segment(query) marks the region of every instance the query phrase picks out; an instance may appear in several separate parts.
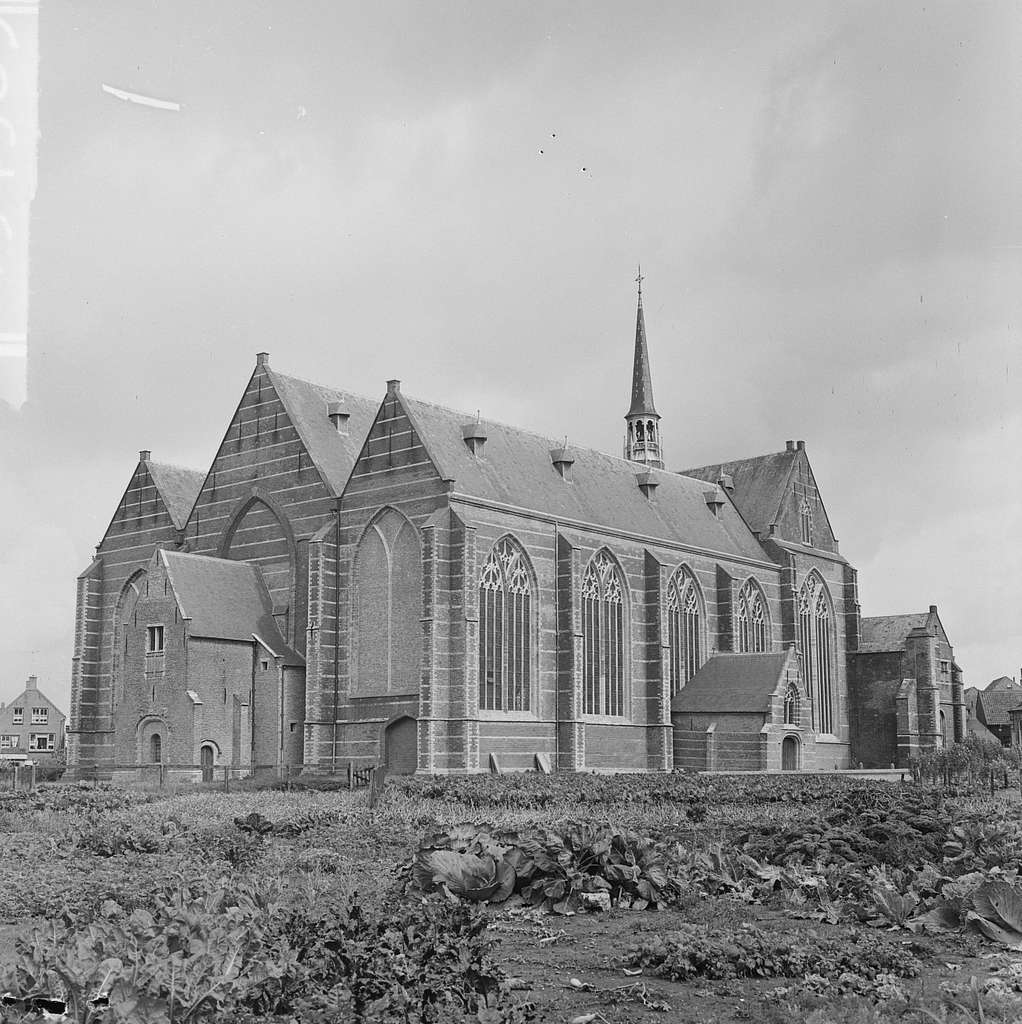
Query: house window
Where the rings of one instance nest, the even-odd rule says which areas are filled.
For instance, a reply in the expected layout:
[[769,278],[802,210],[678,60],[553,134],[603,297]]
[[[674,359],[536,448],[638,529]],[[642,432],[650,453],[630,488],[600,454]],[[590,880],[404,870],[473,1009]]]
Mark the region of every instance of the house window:
[[762,592],[753,580],[748,580],[738,595],[735,629],[737,653],[760,653],[768,651],[771,642],[770,627]]
[[812,723],[816,731],[833,734],[835,729],[834,659],[834,640],[835,632],[833,612],[827,593],[820,580],[811,574],[800,589],[798,604],[799,628],[799,645],[804,678],[812,703]]
[[946,676],[950,675],[950,662],[946,660],[940,660],[940,671],[942,676]]
[[586,570],[581,591],[583,620],[583,710],[585,714],[615,716],[624,716],[624,670],[625,666],[624,637],[624,588],[619,571],[607,553],[602,551],[593,558]]
[[808,545],[812,545],[812,510],[808,501],[803,498],[799,510],[801,537],[802,543]]
[[146,637],[147,643],[146,649],[148,653],[162,653],[164,650],[164,625],[147,625]]
[[24,707],[14,707],[12,710],[12,725],[20,725],[24,724]]
[[785,725],[797,726],[799,724],[800,704],[799,696],[797,690],[794,686],[789,685],[785,694],[783,707],[784,721]]
[[269,667],[269,661],[264,659],[265,660],[261,660],[261,667],[262,671],[268,671]]
[[0,738],[0,749],[14,749],[18,747],[20,742],[20,737],[17,735],[2,735]]
[[31,710],[31,724],[48,724],[48,708],[44,707],[33,707]]
[[667,618],[668,622],[669,670],[672,695],[678,693],[697,672],[703,661],[702,627],[703,623],[702,604],[696,581],[687,570],[681,570],[671,581],[668,587]]
[[54,750],[54,733],[31,733],[28,750],[40,752]]
[[481,710],[502,711],[529,711],[531,702],[532,630],[533,584],[525,553],[512,539],[506,537],[493,548],[481,574],[479,586],[479,705]]

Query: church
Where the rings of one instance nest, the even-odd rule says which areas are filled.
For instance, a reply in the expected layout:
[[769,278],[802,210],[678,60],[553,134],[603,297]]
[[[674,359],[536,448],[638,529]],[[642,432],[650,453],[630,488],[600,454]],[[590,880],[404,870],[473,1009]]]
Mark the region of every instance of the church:
[[72,773],[100,775],[153,766],[182,778],[301,770],[330,772],[382,763],[397,774],[524,771],[807,770],[902,765],[917,753],[965,737],[963,679],[936,611],[871,619],[860,616],[856,570],[843,558],[802,440],[769,454],[678,471],[665,469],[661,418],[655,408],[640,273],[631,389],[622,458],[571,445],[405,395],[396,379],[375,399],[281,374],[261,352],[212,463],[204,473],[155,460],[143,449],[90,565],[78,576],[68,760]]

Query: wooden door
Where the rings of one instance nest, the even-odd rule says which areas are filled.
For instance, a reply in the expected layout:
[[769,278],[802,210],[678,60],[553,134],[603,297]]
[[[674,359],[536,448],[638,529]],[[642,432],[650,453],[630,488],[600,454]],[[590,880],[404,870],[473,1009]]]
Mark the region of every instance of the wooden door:
[[792,736],[786,736],[782,742],[781,761],[782,770],[787,771],[794,771],[798,770],[798,740]]
[[203,782],[213,782],[214,751],[212,747],[208,745],[203,745],[200,750],[200,764]]
[[388,725],[384,735],[384,758],[388,773],[398,775],[413,774],[417,766],[417,723],[415,719],[406,716],[398,719]]

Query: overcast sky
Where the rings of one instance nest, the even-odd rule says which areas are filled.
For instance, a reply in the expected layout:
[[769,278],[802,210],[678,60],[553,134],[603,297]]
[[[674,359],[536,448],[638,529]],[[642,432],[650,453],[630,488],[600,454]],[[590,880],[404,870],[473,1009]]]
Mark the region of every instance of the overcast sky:
[[[1022,657],[1020,326],[1022,319],[1022,8],[1016,3],[518,3],[154,2],[46,0],[41,11],[39,187],[32,213],[28,402],[18,415],[0,408],[0,700],[15,696],[29,672],[58,703],[68,703],[76,576],[87,566],[143,447],[157,459],[207,469],[260,349],[278,370],[378,396],[394,376],[410,394],[618,454],[630,395],[636,263],[641,260],[654,387],[670,469],[761,454],[803,437],[843,553],[858,567],[863,614],[909,613],[937,603],[969,685],[1018,672]],[[102,91],[102,83],[182,104],[179,112],[129,104]]]

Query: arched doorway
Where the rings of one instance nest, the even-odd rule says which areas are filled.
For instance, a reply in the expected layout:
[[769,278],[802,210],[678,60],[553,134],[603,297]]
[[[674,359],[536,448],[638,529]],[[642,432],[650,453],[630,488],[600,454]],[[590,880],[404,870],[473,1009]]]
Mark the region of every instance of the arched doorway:
[[415,773],[417,765],[417,721],[411,717],[405,716],[392,721],[384,730],[384,761],[388,774],[402,775]]
[[200,764],[203,783],[208,783],[213,781],[213,769],[215,757],[215,752],[211,744],[204,744],[200,750]]
[[781,753],[781,767],[783,771],[794,771],[798,770],[799,748],[799,743],[796,737],[790,735],[785,737],[782,742]]

